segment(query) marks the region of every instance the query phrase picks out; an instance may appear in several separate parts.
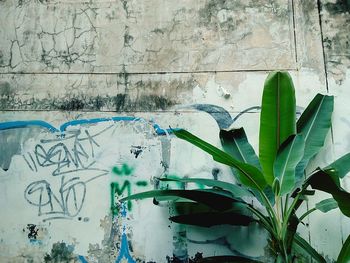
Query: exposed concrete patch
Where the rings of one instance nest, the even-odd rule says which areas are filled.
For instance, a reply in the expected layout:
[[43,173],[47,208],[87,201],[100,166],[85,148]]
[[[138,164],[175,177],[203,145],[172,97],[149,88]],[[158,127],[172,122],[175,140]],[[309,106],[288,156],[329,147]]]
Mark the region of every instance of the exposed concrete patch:
[[[120,228],[122,219],[118,217],[113,220],[111,215],[104,216],[106,217],[99,222],[101,222],[100,227],[104,228],[104,238],[101,243],[101,245],[97,244],[90,244],[88,251],[88,255],[85,257],[88,262],[113,262],[117,259],[121,249],[121,245],[122,235]],[[132,255],[133,252],[132,245],[133,244],[129,241],[133,239],[128,235],[128,247]],[[142,259],[133,257],[134,260],[139,263],[146,262]]]

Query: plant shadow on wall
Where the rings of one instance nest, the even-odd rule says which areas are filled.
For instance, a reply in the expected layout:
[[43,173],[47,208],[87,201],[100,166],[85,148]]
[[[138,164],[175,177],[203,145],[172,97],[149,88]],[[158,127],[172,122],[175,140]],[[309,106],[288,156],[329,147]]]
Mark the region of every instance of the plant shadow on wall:
[[[340,181],[350,170],[350,152],[336,161],[323,168],[318,168],[307,175],[306,170],[309,162],[321,149],[331,125],[331,116],[333,111],[334,97],[317,94],[296,122],[296,107],[295,92],[292,80],[289,74],[285,72],[271,72],[265,81],[260,116],[259,149],[259,158],[255,153],[247,138],[243,128],[219,131],[223,151],[182,129],[173,131],[177,137],[193,144],[211,155],[215,161],[230,166],[238,184],[233,184],[217,180],[198,178],[185,178],[181,179],[165,178],[160,178],[161,181],[175,181],[183,183],[197,183],[206,185],[207,189],[179,190],[156,190],[136,194],[123,199],[121,201],[136,199],[153,198],[158,202],[170,200],[177,209],[177,215],[170,217],[171,221],[179,223],[207,227],[224,224],[232,225],[247,226],[252,223],[257,223],[267,230],[269,237],[269,248],[274,262],[299,262],[299,254],[306,254],[319,263],[327,261],[306,241],[297,233],[298,224],[303,224],[304,219],[310,214],[318,210],[324,213],[337,208],[346,216],[350,218],[350,193],[346,192],[340,185]],[[323,191],[333,196],[318,203],[312,208],[303,213],[299,209],[308,196],[314,195],[318,191]],[[241,256],[224,256],[204,258],[198,262],[259,262],[255,257]],[[338,263],[350,262],[350,238],[348,238],[342,248],[337,260]],[[261,205],[255,206],[247,202],[252,198],[256,199]]]

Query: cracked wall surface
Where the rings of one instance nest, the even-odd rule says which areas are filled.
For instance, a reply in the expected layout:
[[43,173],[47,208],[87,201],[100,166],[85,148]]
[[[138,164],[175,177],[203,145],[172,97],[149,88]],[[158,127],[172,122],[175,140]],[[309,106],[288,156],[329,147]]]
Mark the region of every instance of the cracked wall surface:
[[[276,69],[289,71],[295,84],[298,111],[302,111],[317,92],[336,96],[333,126],[318,161],[324,164],[350,151],[350,109],[348,105],[350,78],[349,43],[350,2],[346,0],[248,0],[180,0],[176,1],[136,0],[97,0],[89,1],[57,0],[1,0],[0,6],[0,206],[2,215],[0,221],[0,262],[196,262],[205,256],[248,254],[268,263],[266,233],[253,225],[245,229],[223,226],[204,231],[195,227],[183,227],[169,221],[168,217],[176,212],[167,205],[156,206],[149,200],[128,202],[121,208],[117,200],[133,193],[166,187],[177,189],[184,186],[175,184],[163,185],[155,178],[169,175],[179,177],[201,177],[233,181],[227,167],[214,163],[209,156],[170,135],[169,127],[187,129],[219,147],[218,129],[244,126],[251,144],[258,150],[258,136],[259,108],[264,80],[268,72]],[[312,214],[297,231],[330,262],[334,261],[342,244],[350,232],[350,222],[336,211],[326,215]],[[311,207],[325,196],[309,199],[307,206]],[[346,178],[343,187],[350,190],[350,181]]]
[[[291,3],[285,0],[273,1],[192,1],[177,1],[171,4],[154,0],[155,1],[110,1],[72,2],[50,1],[19,1],[15,5],[12,0],[0,2],[1,12],[1,39],[0,62],[1,72],[121,72],[125,67],[128,72],[172,72],[244,69],[274,69],[276,65],[288,69],[295,68],[293,35]],[[243,60],[242,56],[251,58]]]

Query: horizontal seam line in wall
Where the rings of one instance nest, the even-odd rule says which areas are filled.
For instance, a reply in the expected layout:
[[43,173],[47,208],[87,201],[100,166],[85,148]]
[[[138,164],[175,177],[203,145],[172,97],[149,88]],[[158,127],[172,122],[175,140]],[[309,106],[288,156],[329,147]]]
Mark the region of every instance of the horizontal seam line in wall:
[[[147,110],[141,111],[119,111],[121,112],[113,111],[107,111],[109,110],[104,111],[88,110],[84,110],[64,111],[56,109],[49,109],[45,110],[41,109],[0,109],[0,112],[65,112],[63,113],[69,112],[90,113],[111,113],[115,114],[132,113],[193,113],[195,112],[199,113],[204,111],[194,110],[170,110],[150,111],[145,111]],[[228,113],[238,114],[242,111],[228,111]],[[249,111],[244,113],[251,113],[255,114],[260,112],[254,111]],[[211,111],[207,113],[220,113],[216,111],[215,111]]]
[[[214,73],[232,73],[255,72],[269,72],[274,70],[272,69],[255,69],[247,70],[241,69],[243,70],[229,70],[207,71],[172,71],[162,72],[164,71],[156,72],[127,72],[129,71],[121,72],[0,72],[0,75],[60,75],[58,74],[67,75],[127,75],[125,74],[132,75],[155,75],[178,74],[191,74]],[[276,70],[287,71],[298,71],[298,69],[294,68],[281,68]]]

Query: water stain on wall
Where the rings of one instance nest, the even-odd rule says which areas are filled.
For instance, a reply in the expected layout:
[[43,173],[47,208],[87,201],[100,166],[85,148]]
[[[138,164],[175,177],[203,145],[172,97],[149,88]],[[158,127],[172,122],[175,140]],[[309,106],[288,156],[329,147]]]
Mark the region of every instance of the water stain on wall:
[[348,68],[349,70],[350,60],[350,56],[349,52],[350,48],[350,37],[349,33],[350,29],[350,0],[337,0],[335,3],[328,1],[322,5],[323,34],[324,38],[323,40],[326,53],[326,57],[327,69],[331,76],[336,80],[337,84],[341,84],[344,80]]
[[0,168],[6,171],[10,168],[11,160],[13,156],[21,153],[23,143],[30,138],[34,137],[35,134],[39,134],[42,129],[38,128],[29,128],[27,129],[22,129],[4,130],[0,131],[0,143],[2,151],[7,153],[0,155]]
[[325,4],[324,5],[328,12],[330,12],[330,14],[334,14],[345,13],[350,12],[350,1],[348,0],[338,0],[334,3],[330,2]]
[[70,97],[59,99],[51,99],[47,98],[43,99],[33,99],[23,100],[17,97],[8,98],[0,97],[0,110],[7,110],[13,108],[21,109],[44,110],[52,110],[73,111],[86,110],[90,111],[111,110],[118,112],[152,111],[161,110],[165,110],[177,104],[176,100],[161,96],[155,95],[144,95],[134,99],[127,94],[118,94],[115,96],[109,96],[103,97],[99,96],[93,97],[82,96]]

